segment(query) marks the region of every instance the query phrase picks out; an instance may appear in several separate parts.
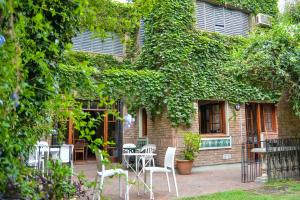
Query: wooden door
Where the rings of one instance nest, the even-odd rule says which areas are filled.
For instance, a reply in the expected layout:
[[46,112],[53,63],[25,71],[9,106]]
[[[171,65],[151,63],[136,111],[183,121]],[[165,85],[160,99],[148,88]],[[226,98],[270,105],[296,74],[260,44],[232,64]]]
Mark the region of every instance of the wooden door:
[[254,148],[259,148],[260,146],[260,134],[261,130],[260,125],[260,105],[255,103],[251,103],[246,105],[246,139],[248,155],[248,159],[257,159],[257,155],[251,153],[251,149]]

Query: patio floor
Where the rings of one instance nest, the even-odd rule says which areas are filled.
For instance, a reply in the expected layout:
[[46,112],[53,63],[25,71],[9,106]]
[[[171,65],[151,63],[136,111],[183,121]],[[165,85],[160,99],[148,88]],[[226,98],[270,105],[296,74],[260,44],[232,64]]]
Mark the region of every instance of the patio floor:
[[[241,168],[240,164],[223,165],[202,167],[198,167],[193,169],[193,173],[190,175],[182,175],[176,174],[177,181],[179,193],[179,197],[197,196],[202,195],[236,189],[250,189],[255,188],[261,186],[257,183],[241,183]],[[165,200],[170,199],[176,199],[175,190],[172,175],[170,178],[171,193],[168,192],[168,188],[166,180],[165,174],[155,173],[153,180],[153,185],[155,199]],[[118,193],[118,177],[104,179],[104,196],[110,199],[120,199]],[[96,173],[96,162],[88,162],[84,164],[78,164],[74,166],[74,171],[78,173],[78,172],[83,171],[86,176],[89,180],[94,180]],[[149,192],[144,194],[142,186],[140,186],[140,196],[137,195],[137,185],[133,185],[130,190],[130,200],[138,200],[149,199]],[[129,174],[129,179],[132,180],[134,175],[131,171]],[[123,190],[126,183],[122,182],[123,184]]]

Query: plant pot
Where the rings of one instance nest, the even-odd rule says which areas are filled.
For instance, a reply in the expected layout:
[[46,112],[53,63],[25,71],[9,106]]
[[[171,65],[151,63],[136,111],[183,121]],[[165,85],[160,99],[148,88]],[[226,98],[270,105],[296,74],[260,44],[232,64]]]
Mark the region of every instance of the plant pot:
[[187,175],[191,174],[191,172],[193,164],[193,160],[177,160],[177,165],[178,173],[182,175]]
[[109,156],[109,158],[110,162],[115,163],[117,162],[117,157],[113,156]]

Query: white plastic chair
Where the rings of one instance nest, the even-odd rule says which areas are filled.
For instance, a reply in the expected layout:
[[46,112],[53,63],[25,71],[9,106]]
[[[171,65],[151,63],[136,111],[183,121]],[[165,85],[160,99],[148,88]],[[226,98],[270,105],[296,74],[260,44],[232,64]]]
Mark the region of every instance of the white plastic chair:
[[36,169],[38,168],[39,162],[38,149],[39,148],[35,145],[34,149],[29,153],[28,162],[27,160],[28,166],[33,167]]
[[[133,153],[135,151],[136,147],[136,145],[131,143],[127,143],[129,144],[123,144],[123,153]],[[126,166],[128,169],[129,165],[129,156],[126,157],[125,155],[124,159],[126,159]],[[123,161],[123,167],[125,163]]]
[[39,168],[41,165],[42,171],[44,174],[44,170],[45,166],[44,166],[46,162],[46,159],[49,159],[49,147],[48,142],[44,141],[39,141],[37,144],[38,160],[38,161],[40,165],[40,166],[38,166]]
[[38,150],[37,148],[40,158],[44,159],[45,157],[45,155],[47,155],[47,159],[49,159],[49,146],[47,142],[45,141],[39,141],[37,144],[38,148]]
[[166,174],[168,185],[169,192],[171,192],[170,186],[168,173],[171,172],[172,172],[173,176],[176,193],[176,194],[178,198],[178,191],[176,179],[175,174],[174,164],[176,148],[174,147],[168,147],[168,148],[165,155],[164,163],[164,167],[145,167],[146,172],[149,171],[150,173],[150,199],[154,199],[153,188],[153,173],[155,172],[166,173]]
[[73,173],[73,153],[74,145],[69,145],[63,144],[60,148],[60,152],[59,157],[62,163],[68,163],[70,164],[72,175]]
[[[138,161],[139,164],[141,160],[142,162],[142,168],[144,173],[144,169],[148,163],[150,167],[152,163],[153,168],[154,166],[155,168],[155,164],[153,155],[150,155],[146,156],[141,156]],[[156,145],[154,144],[148,144],[144,146],[143,146],[140,152],[143,153],[154,153],[156,150]]]
[[[93,195],[93,200],[98,199],[96,200],[100,200],[101,198],[101,193],[103,190],[104,178],[106,177],[110,177],[116,175],[120,176],[119,177],[119,194],[121,198],[121,184],[120,179],[121,181],[121,175],[124,175],[125,177],[126,185],[125,200],[129,200],[129,189],[128,176],[128,172],[127,170],[119,169],[112,169],[106,170],[103,161],[103,157],[100,149],[96,154],[97,162],[97,169],[96,184]],[[98,179],[98,178],[100,178],[100,184]]]

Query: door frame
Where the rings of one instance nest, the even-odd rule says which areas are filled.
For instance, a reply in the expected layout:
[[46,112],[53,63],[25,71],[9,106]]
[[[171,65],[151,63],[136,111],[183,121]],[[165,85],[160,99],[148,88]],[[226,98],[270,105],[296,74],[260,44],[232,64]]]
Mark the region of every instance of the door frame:
[[[261,104],[257,103],[248,103],[245,107],[246,130],[246,143],[249,143],[249,133],[247,129],[247,107],[252,104],[252,107],[254,104],[255,108],[255,112],[253,114],[253,110],[250,111],[252,115],[255,114],[256,123],[256,127],[254,127],[254,121],[251,122],[252,124],[253,129],[256,128],[257,134],[257,142],[260,148],[261,136],[261,112],[260,114],[261,108]],[[252,120],[254,120],[254,116],[252,116]]]

